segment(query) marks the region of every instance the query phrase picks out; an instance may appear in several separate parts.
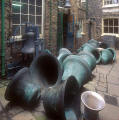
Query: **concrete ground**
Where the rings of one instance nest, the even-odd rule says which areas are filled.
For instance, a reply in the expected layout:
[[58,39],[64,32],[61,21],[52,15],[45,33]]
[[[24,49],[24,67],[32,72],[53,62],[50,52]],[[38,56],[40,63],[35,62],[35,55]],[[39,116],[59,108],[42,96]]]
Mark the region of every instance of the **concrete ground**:
[[[105,107],[99,114],[99,120],[119,120],[119,51],[117,51],[117,59],[115,63],[107,65],[97,65],[97,66],[93,72],[94,77],[92,81],[85,85],[84,88],[88,89],[89,90],[95,91],[100,94],[101,94],[103,98],[104,98],[106,102],[106,106]],[[8,81],[4,81],[6,80],[0,82],[0,102],[1,100],[0,109],[0,120],[48,120],[45,115],[44,108],[43,109],[43,105],[41,102],[39,105],[36,109],[31,111],[25,110],[22,108],[18,106],[13,106],[8,103],[9,102],[4,99],[4,94],[6,87],[6,86],[8,83]]]

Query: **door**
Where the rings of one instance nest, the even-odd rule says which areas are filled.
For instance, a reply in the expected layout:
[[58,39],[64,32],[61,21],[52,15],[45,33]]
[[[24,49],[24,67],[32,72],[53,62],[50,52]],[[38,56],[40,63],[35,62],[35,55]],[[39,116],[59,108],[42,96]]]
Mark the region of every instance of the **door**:
[[74,48],[74,16],[72,15],[71,14],[68,18],[68,23],[67,28],[66,39],[65,43],[66,47],[67,48],[71,50]]

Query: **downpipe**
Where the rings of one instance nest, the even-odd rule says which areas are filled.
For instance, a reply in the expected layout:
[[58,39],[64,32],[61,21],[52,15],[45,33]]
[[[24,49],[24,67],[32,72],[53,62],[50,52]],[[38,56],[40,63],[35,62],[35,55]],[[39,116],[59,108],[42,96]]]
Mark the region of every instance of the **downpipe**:
[[5,0],[2,0],[1,3],[1,34],[2,32],[1,37],[1,76],[4,77],[5,75]]

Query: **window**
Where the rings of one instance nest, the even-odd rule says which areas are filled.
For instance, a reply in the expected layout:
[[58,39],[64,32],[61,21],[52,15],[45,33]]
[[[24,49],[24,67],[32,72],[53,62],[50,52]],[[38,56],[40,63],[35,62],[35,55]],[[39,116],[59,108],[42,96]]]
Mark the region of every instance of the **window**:
[[104,5],[117,4],[119,3],[119,0],[104,0]]
[[117,34],[119,34],[119,18],[111,18],[107,19],[103,19],[103,33]]
[[81,2],[86,2],[86,0],[81,0]]
[[12,34],[14,32],[16,28],[20,25],[19,29],[16,35],[22,35],[23,32],[24,34],[25,23],[28,22],[29,22],[35,25],[39,26],[40,35],[41,33],[42,35],[43,20],[42,21],[43,17],[43,1],[45,0],[12,0],[12,32],[13,30]]
[[78,25],[78,29],[76,34],[76,38],[81,38],[84,33],[84,31],[83,28],[84,30],[83,24],[84,26],[83,21],[83,19],[80,19]]

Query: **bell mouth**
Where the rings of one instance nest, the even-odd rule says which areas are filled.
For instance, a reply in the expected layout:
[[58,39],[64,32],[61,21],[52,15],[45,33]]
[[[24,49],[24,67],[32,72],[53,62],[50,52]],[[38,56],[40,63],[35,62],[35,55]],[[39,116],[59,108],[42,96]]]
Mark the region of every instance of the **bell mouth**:
[[70,76],[66,81],[63,82],[65,82],[65,86],[63,94],[64,99],[62,100],[64,109],[63,115],[65,119],[65,120],[69,120],[70,117],[70,119],[73,118],[73,120],[77,120],[77,116],[74,110],[73,105],[76,98],[79,92],[79,86],[77,81],[75,77],[74,76]]
[[64,95],[64,108],[70,108],[72,105],[75,98],[78,94],[79,92],[79,86],[77,81],[75,77],[71,76],[71,78],[70,76],[66,82],[65,90]]
[[56,84],[59,80],[62,80],[60,79],[61,75],[61,69],[58,61],[57,58],[50,54],[46,52],[42,52],[44,53],[40,53],[42,54],[36,58],[33,62],[30,67],[31,73],[33,78],[36,78],[43,86],[44,88],[44,86],[47,87],[45,86],[49,87]]
[[102,96],[95,92],[89,91],[85,91],[87,92],[82,93],[81,98],[82,101],[85,106],[89,109],[95,111],[102,111],[100,110],[104,109],[105,105],[105,102]]

